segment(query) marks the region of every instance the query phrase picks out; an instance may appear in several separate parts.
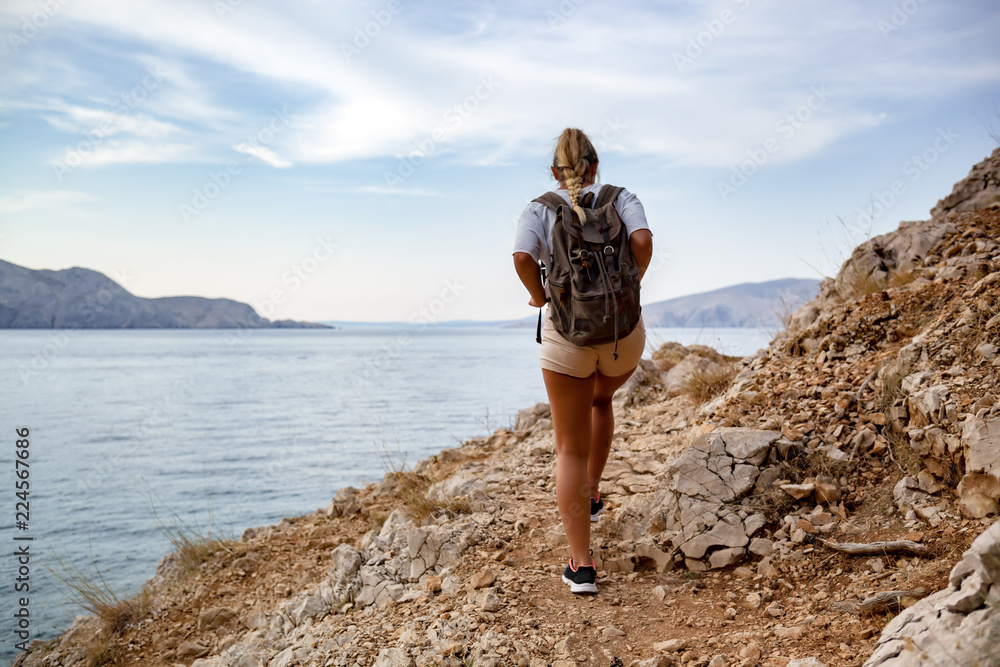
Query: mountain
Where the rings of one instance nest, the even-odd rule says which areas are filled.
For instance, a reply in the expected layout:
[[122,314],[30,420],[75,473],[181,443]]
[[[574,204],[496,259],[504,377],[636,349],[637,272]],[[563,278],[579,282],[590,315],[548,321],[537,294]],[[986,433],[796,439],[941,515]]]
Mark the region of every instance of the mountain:
[[643,306],[643,318],[646,327],[769,327],[782,326],[784,317],[818,294],[820,280],[787,278],[759,283],[743,283],[711,291],[652,303]]
[[213,299],[191,296],[152,298],[137,297],[100,272],[78,267],[62,270],[32,270],[0,259],[0,328],[34,329],[67,328],[98,329],[129,328],[328,328],[324,325],[288,320],[272,321],[258,315],[250,305],[229,299]]

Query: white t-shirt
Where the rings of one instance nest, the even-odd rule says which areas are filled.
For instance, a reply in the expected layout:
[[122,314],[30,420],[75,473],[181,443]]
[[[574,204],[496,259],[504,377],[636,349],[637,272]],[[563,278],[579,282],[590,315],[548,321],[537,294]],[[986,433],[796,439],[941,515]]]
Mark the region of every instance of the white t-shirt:
[[[536,262],[540,260],[547,265],[551,262],[552,231],[556,218],[556,213],[543,204],[532,201],[525,208],[518,221],[513,253],[521,252],[528,253]],[[649,229],[643,206],[637,196],[627,190],[622,190],[614,204],[629,236],[638,229]],[[583,188],[583,194],[594,192],[595,196],[602,186],[599,182]],[[569,194],[567,189],[552,190],[569,202]]]

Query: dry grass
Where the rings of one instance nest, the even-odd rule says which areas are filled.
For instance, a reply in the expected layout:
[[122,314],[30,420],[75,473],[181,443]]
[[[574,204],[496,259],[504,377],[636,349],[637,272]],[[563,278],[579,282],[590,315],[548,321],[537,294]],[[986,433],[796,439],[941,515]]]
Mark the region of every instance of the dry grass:
[[902,271],[895,271],[891,272],[888,284],[891,287],[896,288],[901,287],[913,281],[916,277],[916,273],[912,270],[904,270]]
[[100,619],[108,636],[119,636],[129,625],[146,617],[151,610],[152,597],[146,588],[133,597],[125,598],[118,595],[103,576],[98,567],[92,562],[93,574],[84,573],[75,564],[66,562],[57,554],[53,554],[59,569],[46,568],[58,583],[63,593],[71,602]]
[[462,514],[468,514],[473,511],[466,498],[459,497],[448,499],[441,499],[428,496],[428,491],[434,480],[413,471],[405,462],[405,457],[399,452],[394,454],[383,444],[380,449],[380,463],[388,479],[392,481],[393,491],[408,515],[418,523],[443,512],[452,517]]
[[867,295],[880,292],[888,288],[898,288],[906,285],[916,279],[916,273],[912,270],[906,270],[898,271],[890,269],[888,279],[879,279],[870,272],[852,266],[844,278],[847,288],[847,294],[841,295],[844,300],[859,299]]
[[913,450],[905,433],[890,423],[883,431],[887,441],[889,449],[897,466],[907,475],[916,476],[923,467],[919,456]]
[[112,638],[107,632],[99,633],[89,638],[83,646],[84,658],[88,667],[101,667],[116,662],[118,658],[118,652],[117,647]]
[[776,487],[770,487],[757,494],[751,496],[751,503],[754,508],[763,512],[769,523],[781,525],[784,516],[792,512],[797,502],[787,493]]
[[[74,564],[66,562],[56,553],[57,569],[48,568],[68,599],[100,620],[103,629],[82,645],[88,667],[96,667],[117,662],[119,656],[115,638],[122,636],[129,627],[148,617],[153,609],[154,594],[146,587],[132,597],[122,597],[114,591],[92,559],[92,574],[85,573]],[[233,538],[224,536],[211,521],[211,510],[209,506],[209,528],[203,532],[185,522],[171,508],[167,508],[170,518],[165,524],[152,501],[153,493],[147,488],[149,508],[160,530],[168,537],[178,556],[178,561],[185,573],[193,572],[220,550],[228,550]]]
[[818,478],[823,477],[838,480],[843,476],[851,476],[856,470],[858,465],[854,462],[834,460],[822,452],[813,451],[792,460],[800,472],[801,478],[795,482],[801,482],[808,478]]
[[707,370],[695,370],[689,377],[683,385],[682,392],[689,395],[698,403],[703,403],[723,393],[730,385],[736,374],[736,370],[734,366],[727,364]]
[[225,535],[213,522],[210,502],[208,508],[208,526],[204,529],[188,524],[171,508],[160,501],[169,516],[165,523],[152,499],[156,494],[146,486],[147,506],[159,529],[171,543],[178,557],[178,563],[186,575],[195,571],[219,551],[230,551],[232,544],[236,541],[233,535]]
[[844,281],[847,287],[846,299],[858,299],[870,294],[882,291],[889,285],[886,282],[875,277],[871,271],[859,268],[852,265],[844,277]]

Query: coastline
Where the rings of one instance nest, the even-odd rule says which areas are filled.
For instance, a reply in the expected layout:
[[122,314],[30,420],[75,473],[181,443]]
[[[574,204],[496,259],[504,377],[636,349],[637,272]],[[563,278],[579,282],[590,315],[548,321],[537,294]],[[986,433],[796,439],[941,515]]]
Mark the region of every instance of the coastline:
[[993,660],[1000,635],[1000,611],[993,592],[1000,583],[1000,456],[1000,205],[947,211],[864,242],[764,350],[735,360],[704,346],[665,342],[615,396],[616,430],[601,489],[609,510],[591,529],[600,594],[574,597],[558,579],[568,555],[554,500],[554,437],[544,403],[522,410],[515,426],[438,453],[362,489],[342,488],[326,508],[243,533],[240,540],[221,545],[188,574],[177,555],[166,555],[149,583],[149,606],[116,627],[94,617],[78,618],[62,637],[18,656],[15,665],[343,666],[426,667],[433,665],[659,667],[680,664],[702,667],[867,667]]

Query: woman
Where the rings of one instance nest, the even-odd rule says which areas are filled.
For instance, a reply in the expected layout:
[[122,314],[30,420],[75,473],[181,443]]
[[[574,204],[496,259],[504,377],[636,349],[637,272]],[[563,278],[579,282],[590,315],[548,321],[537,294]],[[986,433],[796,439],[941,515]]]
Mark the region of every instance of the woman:
[[[614,393],[635,370],[644,349],[645,331],[642,322],[628,335],[618,341],[617,356],[612,343],[580,347],[570,342],[555,329],[550,312],[547,311],[543,331],[540,364],[549,399],[555,433],[557,504],[572,554],[562,577],[574,593],[596,593],[596,571],[590,551],[590,525],[605,509],[598,485],[609,454],[614,430],[614,419],[611,401]],[[539,203],[531,202],[519,218],[513,255],[516,272],[531,296],[529,306],[540,307],[547,301],[538,262],[550,262],[555,212]],[[565,129],[557,142],[551,170],[560,187],[555,191],[576,208],[586,193],[599,191],[597,153],[587,136],[580,129]],[[652,257],[652,238],[642,205],[634,194],[624,189],[614,203],[629,236],[629,245],[642,277]]]

